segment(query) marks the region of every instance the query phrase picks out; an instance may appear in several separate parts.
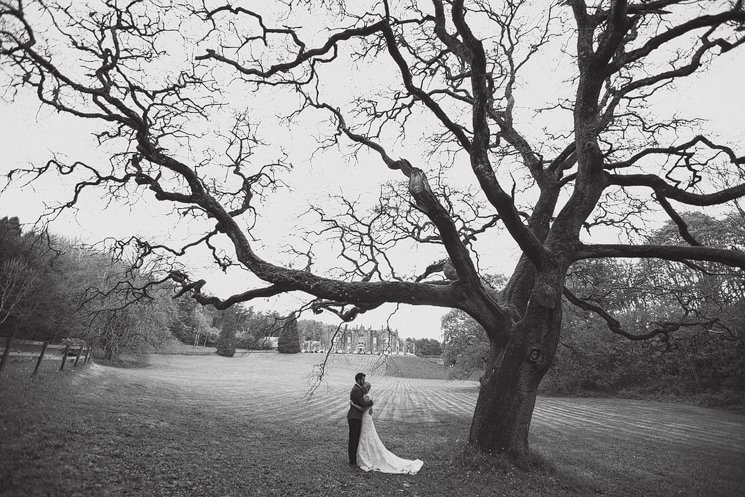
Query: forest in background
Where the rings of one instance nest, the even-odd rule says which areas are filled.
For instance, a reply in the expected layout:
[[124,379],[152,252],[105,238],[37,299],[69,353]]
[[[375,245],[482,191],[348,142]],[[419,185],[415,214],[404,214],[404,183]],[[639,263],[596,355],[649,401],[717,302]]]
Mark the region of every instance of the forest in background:
[[[589,261],[573,266],[567,286],[573,297],[596,305],[614,316],[566,305],[562,337],[554,364],[541,386],[542,393],[558,395],[619,395],[649,397],[691,397],[706,405],[743,408],[745,396],[745,284],[739,271],[708,263],[688,264],[650,259],[635,262]],[[112,360],[125,353],[155,349],[176,339],[185,344],[215,347],[219,354],[232,356],[236,349],[265,349],[264,337],[276,336],[293,345],[283,351],[299,353],[301,340],[319,340],[322,334],[334,333],[338,326],[238,305],[222,310],[200,304],[189,298],[173,298],[175,289],[155,283],[145,267],[133,267],[115,246],[108,249],[89,247],[55,236],[23,231],[17,218],[0,218],[0,336],[56,342],[71,338],[83,339],[95,348],[99,357]],[[453,310],[442,319],[443,340],[406,338],[416,343],[417,356],[441,356],[452,378],[480,378],[489,345],[483,330],[462,311]],[[719,220],[699,214],[688,220],[697,238],[740,248],[745,237],[742,215],[732,215]],[[654,233],[659,242],[677,235],[671,223]],[[505,277],[491,276],[489,283],[498,290],[504,283]],[[693,325],[680,327],[688,317]],[[353,331],[359,326],[347,324]]]
[[[121,245],[90,247],[46,233],[24,232],[17,217],[0,218],[0,336],[57,343],[71,339],[82,339],[93,347],[99,357],[111,360],[122,354],[156,349],[174,340],[185,344],[215,347],[218,354],[230,356],[238,349],[263,349],[269,346],[264,337],[279,337],[281,352],[298,353],[302,340],[320,340],[321,336],[335,333],[339,326],[270,311],[258,311],[251,307],[238,304],[221,310],[209,305],[202,305],[188,297],[174,298],[176,289],[170,284],[158,284],[147,267],[139,266],[128,260]],[[442,352],[438,340],[406,338],[424,355],[438,355]],[[351,332],[358,330],[361,325],[345,324]]]
[[[543,394],[562,395],[611,395],[650,398],[691,398],[704,405],[745,410],[745,281],[741,270],[712,263],[677,262],[654,259],[624,261],[592,260],[573,265],[568,276],[562,333],[557,355],[541,386]],[[454,310],[443,317],[444,363],[451,368],[451,377],[479,379],[488,353],[489,344],[480,326],[462,311]],[[700,240],[741,250],[745,247],[745,214],[737,211],[720,219],[701,214],[690,215],[687,220],[692,234]],[[678,238],[677,226],[668,223],[652,235],[651,243],[669,242]],[[505,278],[496,275],[490,283],[498,290],[504,284]],[[569,298],[580,299],[585,304],[584,308],[569,304]]]

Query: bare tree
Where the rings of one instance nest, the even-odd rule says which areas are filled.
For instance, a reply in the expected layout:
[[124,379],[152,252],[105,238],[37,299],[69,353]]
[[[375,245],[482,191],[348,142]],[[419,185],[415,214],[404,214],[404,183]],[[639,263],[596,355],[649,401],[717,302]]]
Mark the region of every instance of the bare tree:
[[24,262],[17,258],[13,258],[5,261],[0,266],[0,326],[17,310],[17,306],[22,303],[34,286],[37,276],[35,272]]
[[[181,270],[169,275],[199,302],[219,307],[293,291],[309,294],[313,311],[330,310],[346,321],[388,302],[462,309],[484,327],[491,343],[486,371],[472,421],[470,441],[483,450],[524,458],[537,387],[553,359],[560,334],[565,275],[575,261],[600,258],[655,258],[694,263],[702,260],[745,269],[745,254],[737,248],[710,246],[692,238],[678,210],[726,205],[745,196],[742,173],[745,156],[697,131],[697,121],[654,111],[655,97],[680,79],[705,70],[714,58],[727,57],[745,41],[743,0],[623,0],[503,1],[361,2],[202,2],[140,0],[91,2],[91,6],[0,0],[0,59],[6,72],[9,95],[31,88],[42,104],[72,116],[101,123],[99,142],[113,153],[106,166],[56,160],[24,172],[34,177],[49,171],[81,177],[65,207],[75,206],[84,190],[103,187],[112,199],[130,200],[147,191],[159,201],[168,202],[204,233],[178,248],[133,237],[132,245],[143,256],[158,254],[179,256],[198,244],[208,247],[220,267],[242,267],[266,283],[223,299],[202,294],[204,281],[193,281]],[[309,116],[324,115],[331,123],[320,151],[347,153],[366,163],[374,158],[403,181],[381,186],[378,204],[364,213],[354,199],[339,197],[339,213],[316,206],[320,227],[307,233],[339,237],[339,271],[323,274],[311,249],[294,249],[305,264],[302,269],[262,256],[256,226],[262,196],[279,186],[279,174],[291,164],[291,157],[262,161],[259,118],[239,107],[233,125],[219,129],[224,152],[204,147],[203,125],[219,126],[215,116],[235,98],[263,98],[272,93],[299,104],[283,121],[288,127]],[[478,243],[496,228],[505,230],[523,253],[504,291],[496,292],[482,278],[478,255],[496,251],[494,242]],[[537,61],[558,59],[571,91],[556,90],[555,98],[531,117],[520,109],[535,102],[526,88],[543,77],[535,74]],[[390,252],[401,245],[435,247],[441,254],[420,271],[396,268]],[[641,236],[650,212],[666,213],[680,229],[677,243],[651,244]],[[621,244],[595,244],[581,239],[582,229],[612,225],[625,234]],[[371,71],[347,88],[339,83],[357,71]],[[573,304],[588,307],[580,298],[568,297]],[[415,148],[405,144],[423,133]]]

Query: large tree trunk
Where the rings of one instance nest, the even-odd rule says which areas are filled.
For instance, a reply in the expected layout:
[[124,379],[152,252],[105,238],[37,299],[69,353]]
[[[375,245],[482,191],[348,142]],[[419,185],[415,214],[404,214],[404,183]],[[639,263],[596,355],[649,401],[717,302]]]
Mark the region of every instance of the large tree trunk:
[[482,450],[491,453],[505,453],[519,464],[526,461],[529,449],[528,435],[539,384],[553,360],[558,342],[561,322],[561,305],[556,298],[538,304],[533,297],[524,318],[509,331],[507,343],[501,348],[493,343],[477,402],[468,439]]

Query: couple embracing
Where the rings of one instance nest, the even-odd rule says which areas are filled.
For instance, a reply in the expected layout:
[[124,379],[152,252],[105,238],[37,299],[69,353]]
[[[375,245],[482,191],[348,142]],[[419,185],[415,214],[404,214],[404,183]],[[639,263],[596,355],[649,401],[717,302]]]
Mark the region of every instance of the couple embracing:
[[424,463],[420,460],[410,460],[401,458],[387,450],[378,435],[373,422],[372,413],[373,400],[370,395],[371,384],[365,381],[366,375],[358,372],[355,377],[355,383],[350,394],[350,406],[347,416],[349,427],[349,441],[348,446],[349,464],[357,466],[366,471],[377,471],[388,473],[416,474],[421,468]]

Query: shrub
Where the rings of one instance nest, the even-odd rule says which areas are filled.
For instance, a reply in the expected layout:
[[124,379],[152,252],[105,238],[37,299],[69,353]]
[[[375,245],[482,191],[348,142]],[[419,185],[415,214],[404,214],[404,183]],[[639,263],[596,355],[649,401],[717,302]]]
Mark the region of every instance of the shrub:
[[300,352],[299,331],[298,333],[297,319],[292,318],[286,322],[281,329],[278,341],[278,352],[283,353],[288,353],[292,354]]
[[217,350],[217,354],[221,356],[230,357],[234,356],[236,350],[236,346],[235,331],[227,327],[221,330],[216,344]]

